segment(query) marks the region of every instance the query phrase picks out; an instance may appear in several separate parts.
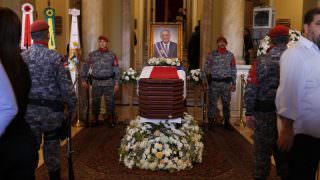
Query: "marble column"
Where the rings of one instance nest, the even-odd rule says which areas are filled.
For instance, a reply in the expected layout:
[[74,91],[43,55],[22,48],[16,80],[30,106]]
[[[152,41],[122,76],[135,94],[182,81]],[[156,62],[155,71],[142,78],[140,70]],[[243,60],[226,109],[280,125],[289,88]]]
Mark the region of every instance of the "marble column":
[[222,7],[222,35],[227,39],[228,43],[228,49],[232,52],[234,53],[237,63],[238,64],[244,64],[244,61],[242,56],[243,54],[243,42],[244,20],[244,12],[245,0],[223,0]]
[[90,51],[92,51],[98,48],[98,42],[97,40],[99,36],[103,34],[103,0],[82,0],[82,12],[81,10],[82,16],[82,41],[83,57],[86,57]]
[[203,68],[208,54],[212,49],[212,44],[213,28],[212,24],[213,22],[213,18],[214,4],[213,0],[203,0],[203,16],[201,21],[200,36],[201,37],[200,48],[201,53],[200,62],[201,68]]
[[122,0],[122,56],[121,67],[124,69],[126,69],[130,67],[131,53],[132,41],[131,43],[132,35],[132,21],[131,4],[131,0]]
[[[131,4],[131,0],[122,0],[122,48],[122,58],[120,63],[121,69],[124,71],[131,67],[130,61],[131,63],[131,50],[133,46],[132,41],[132,21]],[[124,104],[128,104],[132,103],[132,94],[131,96],[127,94],[124,88],[122,90],[122,103]]]

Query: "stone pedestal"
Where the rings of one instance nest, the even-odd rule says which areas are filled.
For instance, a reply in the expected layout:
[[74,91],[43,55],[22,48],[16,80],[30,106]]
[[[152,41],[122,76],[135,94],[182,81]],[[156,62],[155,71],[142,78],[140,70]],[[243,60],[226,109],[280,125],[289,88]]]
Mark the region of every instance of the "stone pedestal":
[[129,106],[129,111],[130,117],[134,117],[133,104],[133,96],[134,84],[132,83],[127,83],[129,84],[124,84],[123,87],[123,91],[127,98]]
[[193,115],[196,119],[197,116],[197,111],[201,101],[200,102],[201,96],[201,86],[200,84],[198,85],[193,85],[194,93],[194,102]]
[[237,63],[238,64],[244,64],[243,57],[243,42],[244,20],[244,12],[245,0],[223,0],[222,7],[222,35],[227,39],[228,43],[228,44],[227,48],[233,53],[234,53]]

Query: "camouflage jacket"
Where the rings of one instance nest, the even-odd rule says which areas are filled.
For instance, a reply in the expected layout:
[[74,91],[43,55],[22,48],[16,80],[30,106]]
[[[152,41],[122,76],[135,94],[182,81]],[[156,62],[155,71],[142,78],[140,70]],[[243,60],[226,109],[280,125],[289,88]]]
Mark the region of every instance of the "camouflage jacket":
[[230,51],[226,50],[215,50],[208,54],[207,60],[205,64],[205,69],[204,69],[206,74],[211,76],[211,78],[217,79],[232,78],[232,84],[236,84],[236,79],[237,73],[235,60],[234,56]]
[[244,98],[246,106],[246,115],[253,115],[258,101],[263,102],[270,102],[273,106],[275,99],[276,93],[279,83],[280,70],[279,63],[282,53],[286,50],[286,46],[276,46],[268,50],[267,54],[260,56],[257,60],[253,62],[251,69],[250,69],[247,81],[247,85],[245,89],[245,96]]
[[[113,83],[118,83],[120,78],[120,73],[118,61],[117,57],[113,52],[109,51],[102,52],[98,50],[91,52],[86,60],[87,61],[83,63],[81,73],[81,79],[86,80],[88,76],[89,71],[90,67],[92,72],[90,72],[93,78],[93,84],[93,85],[100,86],[112,86],[115,84]],[[107,77],[114,77],[106,80],[95,80],[94,78],[104,78]]]
[[31,85],[31,89],[29,94],[29,98],[32,99],[43,100],[60,101],[67,104],[70,112],[74,112],[76,104],[76,96],[75,92],[70,76],[68,69],[64,65],[62,61],[62,56],[55,51],[49,49],[43,45],[39,44],[33,44],[31,48],[21,53],[22,57],[26,63],[28,65],[32,84]]

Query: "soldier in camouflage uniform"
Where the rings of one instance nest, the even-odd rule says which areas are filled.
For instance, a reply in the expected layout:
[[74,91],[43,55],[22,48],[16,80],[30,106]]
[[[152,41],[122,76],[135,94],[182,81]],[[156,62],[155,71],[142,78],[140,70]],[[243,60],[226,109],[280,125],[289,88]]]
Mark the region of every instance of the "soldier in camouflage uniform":
[[269,32],[272,44],[265,55],[259,56],[257,60],[253,63],[249,74],[245,91],[246,115],[246,122],[248,127],[254,129],[254,143],[253,147],[254,155],[254,171],[253,175],[256,180],[265,180],[269,175],[271,163],[271,156],[274,155],[278,173],[284,179],[286,179],[287,173],[287,164],[285,158],[284,153],[280,153],[277,147],[277,139],[278,135],[277,126],[277,117],[275,103],[275,99],[277,88],[279,84],[279,63],[280,57],[287,47],[286,45],[288,41],[288,33],[289,31],[287,27],[278,25]]
[[96,50],[90,53],[85,63],[83,64],[81,74],[82,81],[82,85],[86,88],[88,87],[87,80],[89,69],[90,69],[92,77],[92,110],[93,118],[91,121],[90,125],[96,125],[98,121],[98,117],[100,113],[100,109],[101,97],[104,95],[106,102],[106,107],[107,111],[106,118],[108,123],[110,123],[111,127],[114,127],[116,122],[115,115],[115,102],[114,95],[119,89],[119,82],[120,74],[117,56],[113,52],[108,49],[108,39],[103,36],[98,37],[99,43],[99,50]]
[[48,170],[49,174],[51,180],[60,179],[60,148],[59,129],[64,119],[64,104],[68,104],[68,112],[74,114],[76,102],[76,96],[68,71],[64,66],[62,60],[62,56],[53,50],[49,50],[47,45],[48,39],[48,24],[42,20],[36,20],[31,27],[31,35],[34,41],[34,43],[31,48],[23,52],[22,56],[27,65],[28,65],[32,82],[29,97],[29,104],[27,109],[26,118],[34,134],[38,151],[42,141],[42,135],[44,135],[43,151],[45,164]]
[[209,124],[209,128],[212,128],[214,123],[214,115],[217,110],[217,101],[220,96],[222,101],[223,106],[224,126],[227,129],[231,130],[232,128],[230,124],[230,111],[231,91],[234,92],[236,84],[236,65],[234,56],[231,52],[226,49],[227,42],[224,37],[220,37],[217,39],[218,49],[213,51],[208,55],[207,60],[205,66],[205,71],[207,78],[209,86],[209,91],[208,95],[209,99],[208,116]]

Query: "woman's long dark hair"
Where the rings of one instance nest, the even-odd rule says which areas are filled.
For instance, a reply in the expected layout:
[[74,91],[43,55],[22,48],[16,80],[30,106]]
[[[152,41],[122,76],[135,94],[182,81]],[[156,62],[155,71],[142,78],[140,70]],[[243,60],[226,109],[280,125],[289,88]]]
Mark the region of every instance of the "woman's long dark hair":
[[20,54],[20,50],[19,46],[21,31],[21,23],[18,16],[11,10],[7,8],[0,8],[0,60],[9,78],[16,96],[17,101],[19,106],[19,113],[22,109],[23,112],[25,108],[21,109],[20,110],[21,106],[27,106],[27,99],[26,97],[30,87],[30,80],[28,70],[26,64],[24,63]]

